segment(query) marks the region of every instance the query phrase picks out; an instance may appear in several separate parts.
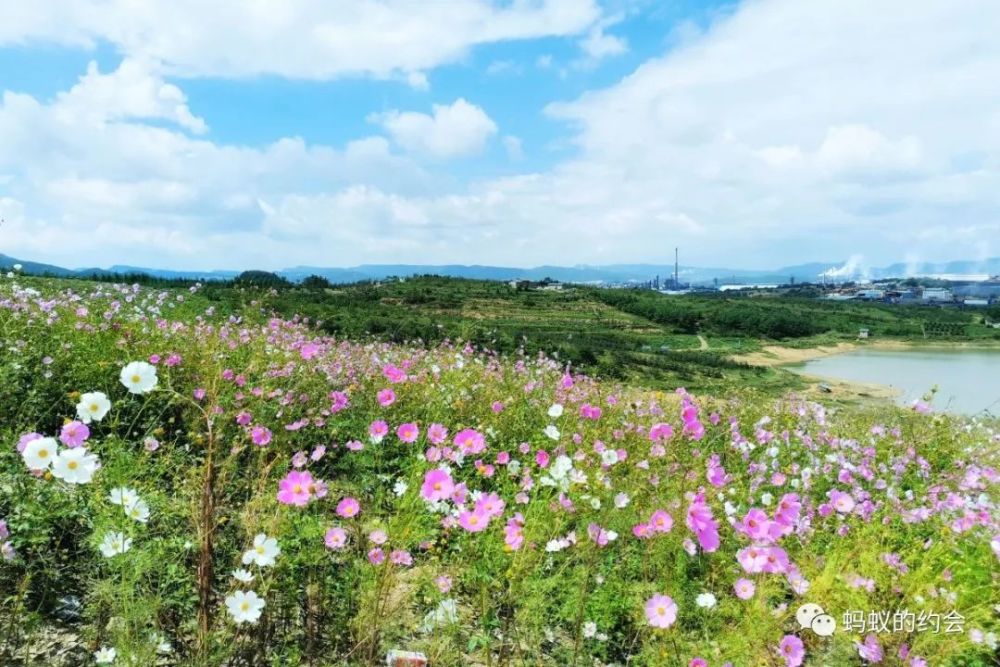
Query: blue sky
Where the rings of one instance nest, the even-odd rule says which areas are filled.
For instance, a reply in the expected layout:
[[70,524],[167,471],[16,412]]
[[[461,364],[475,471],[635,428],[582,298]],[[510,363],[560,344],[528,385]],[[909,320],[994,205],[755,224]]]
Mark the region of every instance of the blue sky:
[[[592,0],[319,2],[315,0],[243,3],[151,2],[42,0],[31,7],[14,8],[0,33],[0,216],[0,253],[69,265],[152,264],[181,268],[279,268],[296,264],[419,263],[567,264],[662,261],[661,249],[682,244],[692,264],[758,267],[854,257],[857,263],[992,256],[991,238],[1000,228],[997,95],[982,84],[1000,71],[1000,54],[982,19],[999,11],[987,0],[901,2],[757,0],[750,2]],[[924,45],[916,57],[905,56],[914,42]]]

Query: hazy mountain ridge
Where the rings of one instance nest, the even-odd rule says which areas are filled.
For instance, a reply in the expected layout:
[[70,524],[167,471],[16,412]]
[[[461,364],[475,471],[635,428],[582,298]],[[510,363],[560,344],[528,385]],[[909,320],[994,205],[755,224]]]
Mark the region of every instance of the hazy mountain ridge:
[[[650,281],[659,275],[661,287],[671,286],[674,269],[673,264],[627,264],[558,266],[552,265],[524,268],[483,265],[445,265],[377,264],[342,267],[295,266],[275,272],[289,280],[299,281],[310,275],[318,275],[336,283],[344,283],[428,274],[474,279],[497,280],[541,280],[546,278],[568,282],[621,283]],[[679,266],[680,282],[693,284],[760,283],[818,282],[824,273],[840,280],[865,278],[872,279],[941,274],[1000,274],[1000,257],[984,260],[956,260],[944,262],[895,263],[885,267],[863,267],[853,260],[836,262],[811,262],[769,270],[741,269]],[[240,272],[229,270],[197,271],[161,269],[123,265],[100,268],[69,269],[49,264],[16,259],[0,253],[0,269],[8,270],[19,263],[27,273],[61,276],[78,276],[124,274],[145,274],[156,277],[201,280],[224,280],[236,277]]]

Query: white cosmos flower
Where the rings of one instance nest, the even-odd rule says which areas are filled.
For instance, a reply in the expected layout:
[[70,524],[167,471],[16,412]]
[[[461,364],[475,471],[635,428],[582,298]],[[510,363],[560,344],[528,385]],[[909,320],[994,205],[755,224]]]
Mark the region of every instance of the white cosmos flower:
[[550,406],[547,414],[552,418],[559,418],[564,412],[564,407],[560,404],[554,404]]
[[153,390],[157,385],[158,381],[156,368],[147,362],[139,361],[128,363],[123,369],[120,374],[120,382],[133,394],[146,394]]
[[242,569],[235,569],[232,573],[233,578],[243,583],[248,583],[252,582],[254,578],[253,574],[246,570],[241,568]]
[[48,469],[55,459],[58,454],[58,442],[53,438],[47,437],[45,438],[37,438],[29,442],[22,453],[22,456],[28,468],[32,470],[43,470]]
[[583,636],[586,638],[594,638],[597,634],[597,624],[591,621],[589,621],[583,624]]
[[115,660],[117,656],[116,648],[103,647],[94,653],[96,664],[112,664]]
[[621,492],[616,495],[614,499],[614,503],[616,508],[621,509],[629,505],[630,501],[630,498],[627,493]]
[[252,591],[248,592],[237,591],[225,599],[226,606],[235,623],[239,624],[246,623],[256,623],[259,619],[265,606],[265,601],[258,597],[256,593]]
[[88,424],[94,421],[101,421],[109,411],[111,407],[111,403],[107,397],[103,392],[89,392],[82,395],[79,402],[76,407],[78,417],[83,423]]
[[255,564],[260,567],[266,567],[273,566],[277,557],[281,552],[280,548],[275,538],[268,538],[266,534],[262,533],[256,536],[252,548],[248,550],[243,554],[242,561],[244,565]]
[[131,502],[123,506],[127,516],[134,521],[141,523],[147,523],[150,516],[150,510],[148,504],[140,498],[136,498]]
[[700,607],[710,609],[716,605],[717,600],[713,593],[706,592],[696,596],[696,604]]
[[74,484],[88,484],[99,467],[99,462],[97,457],[87,451],[85,447],[61,450],[53,463],[53,475],[67,483]]
[[548,425],[544,430],[544,434],[548,437],[553,440],[559,440],[560,436],[560,432],[558,428],[554,425]]
[[116,505],[123,506],[127,506],[140,498],[137,491],[128,487],[118,487],[113,489],[109,493],[109,502]]
[[618,455],[617,450],[610,448],[605,448],[601,453],[602,463],[607,466],[611,466],[617,463],[619,459]]
[[107,558],[111,558],[129,551],[132,545],[132,539],[126,538],[122,532],[109,532],[104,537],[102,542],[99,547],[102,554]]

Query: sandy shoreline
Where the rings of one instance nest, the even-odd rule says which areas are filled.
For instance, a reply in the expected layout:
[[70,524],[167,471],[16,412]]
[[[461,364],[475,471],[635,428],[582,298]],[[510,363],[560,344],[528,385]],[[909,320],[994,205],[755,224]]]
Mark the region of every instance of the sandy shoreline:
[[797,364],[824,357],[862,349],[898,351],[903,350],[1000,350],[1000,345],[988,341],[978,342],[915,342],[896,340],[875,340],[862,342],[842,342],[831,345],[824,345],[808,348],[794,348],[777,345],[764,346],[760,351],[733,356],[732,360],[752,365],[770,367]]
[[[823,345],[810,348],[792,348],[775,345],[767,346],[756,352],[733,356],[732,360],[762,367],[779,367],[799,364],[816,359],[861,349],[884,350],[927,350],[1000,349],[998,345],[987,342],[913,342],[894,340],[879,340],[875,341],[842,342],[831,345]],[[846,381],[841,379],[802,373],[796,373],[811,384],[806,394],[815,399],[831,399],[852,402],[893,402],[903,393],[902,389],[882,384]]]

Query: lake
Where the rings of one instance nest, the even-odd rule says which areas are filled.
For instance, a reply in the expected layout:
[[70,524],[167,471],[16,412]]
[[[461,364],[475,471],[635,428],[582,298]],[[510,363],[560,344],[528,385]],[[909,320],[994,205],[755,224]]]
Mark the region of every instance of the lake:
[[908,404],[924,395],[936,384],[938,391],[933,402],[935,409],[965,414],[976,414],[988,409],[993,415],[1000,415],[1000,350],[868,350],[862,349],[812,360],[789,368],[801,373],[847,381],[882,384],[902,391],[898,400],[902,404]]

